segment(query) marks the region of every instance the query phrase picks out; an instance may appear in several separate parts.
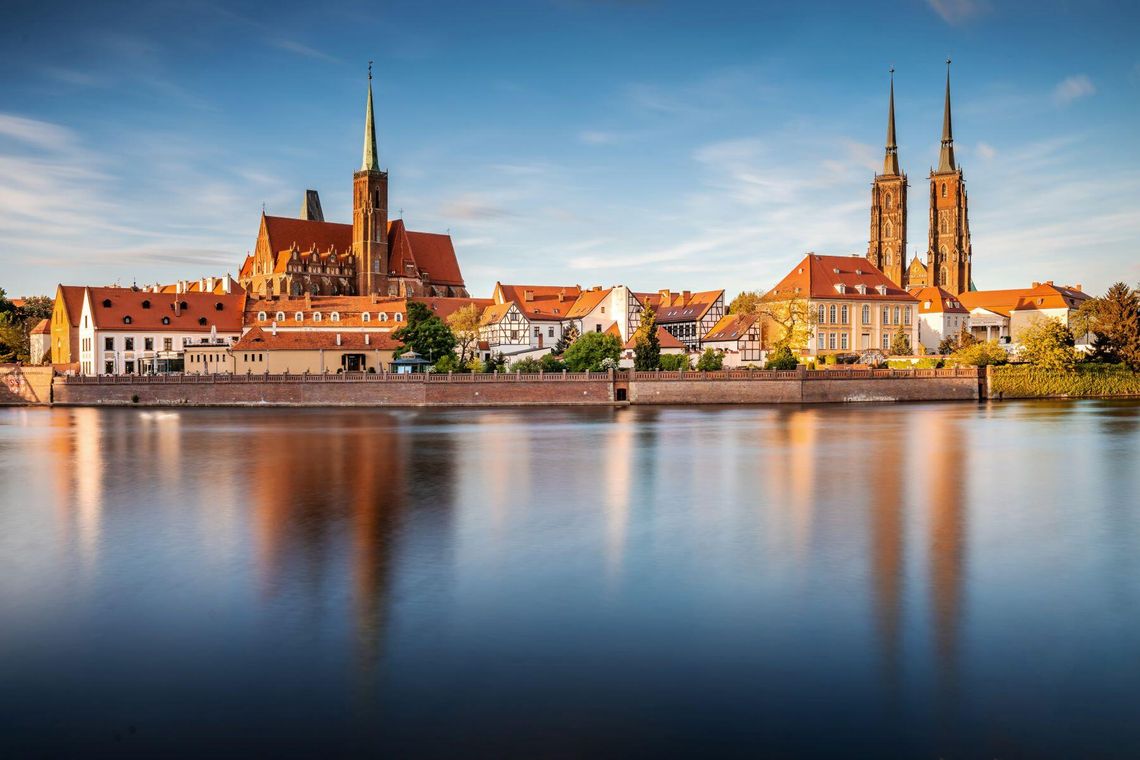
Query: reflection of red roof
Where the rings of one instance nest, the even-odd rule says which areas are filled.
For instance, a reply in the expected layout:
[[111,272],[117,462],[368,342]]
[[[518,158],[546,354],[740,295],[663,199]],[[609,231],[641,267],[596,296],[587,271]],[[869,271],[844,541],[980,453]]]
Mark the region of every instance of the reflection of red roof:
[[[305,350],[385,350],[392,351],[402,346],[401,342],[392,338],[391,333],[349,331],[338,333],[332,330],[278,331],[276,335],[259,327],[254,327],[231,347],[231,352],[244,351]],[[336,343],[339,335],[340,343]]]
[[919,302],[919,313],[954,313],[965,314],[969,312],[957,297],[940,287],[930,286],[922,288],[914,288],[909,291]]
[[[660,348],[665,349],[685,349],[685,345],[662,327],[658,326],[656,332]],[[636,346],[636,337],[634,336],[624,344],[624,349],[634,349]]]
[[213,326],[220,332],[241,332],[243,319],[244,294],[220,295],[209,293],[189,293],[175,294],[155,293],[127,288],[88,288],[95,328],[106,330],[140,330],[198,332],[209,332]]
[[733,314],[726,316],[719,320],[704,338],[704,342],[731,341],[737,341],[745,337],[750,329],[757,320],[757,316],[753,314]]
[[858,256],[830,256],[811,253],[805,256],[798,265],[764,296],[764,301],[780,301],[795,297],[817,299],[841,299],[908,302],[916,300],[909,293],[901,289],[865,258]]
[[582,291],[578,285],[564,286],[504,285],[497,282],[494,295],[495,303],[513,301],[529,320],[567,320],[569,313]]

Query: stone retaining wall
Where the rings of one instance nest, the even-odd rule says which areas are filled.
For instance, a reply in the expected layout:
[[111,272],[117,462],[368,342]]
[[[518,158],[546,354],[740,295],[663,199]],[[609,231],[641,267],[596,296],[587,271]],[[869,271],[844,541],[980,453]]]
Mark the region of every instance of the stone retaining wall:
[[27,366],[0,364],[0,405],[50,404],[52,400],[53,369],[49,366]]

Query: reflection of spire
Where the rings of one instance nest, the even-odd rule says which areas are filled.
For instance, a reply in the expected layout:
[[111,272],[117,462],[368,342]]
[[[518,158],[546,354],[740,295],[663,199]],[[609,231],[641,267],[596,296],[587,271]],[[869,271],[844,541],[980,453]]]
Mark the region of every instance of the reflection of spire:
[[944,173],[955,171],[955,163],[953,147],[950,87],[950,69],[951,59],[946,60],[947,68],[946,87],[945,94],[944,115],[939,166],[937,172]]
[[901,646],[904,543],[903,530],[903,477],[911,469],[906,459],[907,448],[898,428],[886,426],[877,436],[874,474],[870,488],[872,568],[876,617],[887,676],[887,682],[893,686],[897,684]]

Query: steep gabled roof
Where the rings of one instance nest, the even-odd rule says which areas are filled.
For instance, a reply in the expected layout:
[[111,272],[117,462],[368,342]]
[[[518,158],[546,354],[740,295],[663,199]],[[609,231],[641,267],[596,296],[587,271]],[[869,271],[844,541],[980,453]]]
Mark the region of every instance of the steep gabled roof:
[[909,291],[913,297],[919,301],[918,313],[944,313],[967,314],[968,312],[958,297],[940,287],[929,286],[921,288],[913,288]]
[[[394,350],[404,345],[386,332],[371,332],[349,331],[338,333],[334,330],[278,331],[275,336],[271,330],[254,327],[231,347],[231,352],[251,351],[298,350]],[[340,343],[336,343],[339,335]]]
[[1048,281],[1043,283],[1035,283],[1029,288],[964,292],[957,297],[969,310],[980,308],[1007,316],[1013,311],[1028,310],[1077,308],[1091,297],[1082,291],[1068,286],[1057,286]]
[[[657,326],[656,333],[660,348],[665,349],[685,349],[686,346],[661,326]],[[632,336],[624,345],[623,349],[634,349],[636,346],[636,336]]]
[[[809,299],[841,299],[910,302],[915,300],[912,295],[898,286],[863,256],[834,256],[809,253],[773,288],[764,295],[764,301],[780,301],[795,297]],[[860,286],[866,291],[860,293]]]
[[604,300],[611,294],[613,288],[607,289],[598,288],[584,291],[580,294],[568,312],[567,316],[571,318],[582,318],[586,316],[591,312]]
[[566,286],[506,285],[497,282],[495,290],[494,300],[498,303],[512,300],[529,320],[550,321],[556,320],[560,321],[568,319],[569,312],[582,291],[578,285]]
[[706,342],[729,341],[737,341],[744,337],[759,318],[753,314],[729,314],[718,321],[702,340]]
[[493,303],[492,299],[463,297],[415,297],[409,300],[425,304],[437,316],[446,321],[449,316],[457,311],[470,305],[475,305],[481,313]]
[[45,334],[50,333],[50,320],[46,319],[42,319],[31,330],[30,334]]
[[82,310],[85,286],[68,286],[60,284],[57,289],[57,298],[61,298],[64,306],[67,312],[68,320],[71,327],[78,327],[80,321]]
[[265,215],[263,221],[270,252],[275,254],[290,249],[295,242],[299,250],[307,251],[315,247],[319,251],[335,250],[341,252],[350,251],[352,246],[352,225]]
[[716,303],[723,298],[724,290],[718,290],[697,292],[661,290],[655,293],[634,293],[635,297],[647,308],[654,308],[657,323],[668,324],[681,322],[700,321]]
[[512,301],[499,304],[493,304],[485,308],[481,316],[480,325],[490,325],[499,323],[515,305]]
[[176,294],[156,293],[128,288],[100,288],[88,288],[94,326],[102,330],[128,330],[209,332],[213,326],[220,332],[240,332],[243,324],[244,293],[224,295],[209,293],[186,293]]

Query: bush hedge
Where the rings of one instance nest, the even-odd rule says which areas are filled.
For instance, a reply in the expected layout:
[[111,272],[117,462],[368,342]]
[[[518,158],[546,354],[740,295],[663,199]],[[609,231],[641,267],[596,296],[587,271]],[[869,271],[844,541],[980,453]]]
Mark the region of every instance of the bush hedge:
[[992,373],[991,395],[1009,398],[1123,396],[1140,395],[1140,373],[1133,372],[1123,365],[1089,364],[1078,364],[1072,371],[1052,371],[1029,365],[1015,365],[993,366]]

